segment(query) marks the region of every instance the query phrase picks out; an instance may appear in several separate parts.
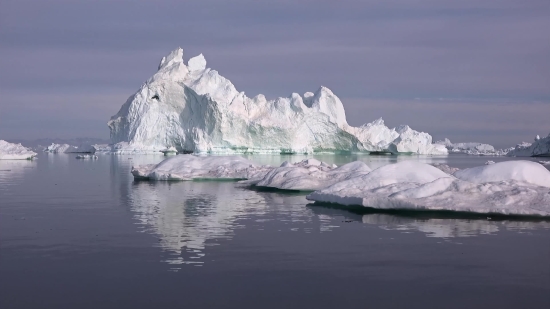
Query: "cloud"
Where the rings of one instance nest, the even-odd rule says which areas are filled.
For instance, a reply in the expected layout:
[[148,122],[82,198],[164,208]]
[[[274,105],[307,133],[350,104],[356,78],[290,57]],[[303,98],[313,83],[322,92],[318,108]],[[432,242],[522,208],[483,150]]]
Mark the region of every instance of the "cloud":
[[[19,108],[10,105],[10,115],[25,115],[29,118],[41,118],[45,105],[58,112],[47,114],[52,120],[39,126],[30,124],[24,130],[30,139],[47,134],[69,134],[63,126],[53,130],[55,121],[95,117],[94,123],[104,124],[108,119],[103,113],[85,114],[73,109],[69,111],[57,110],[58,102],[78,101],[85,112],[87,103],[94,106],[89,96],[106,98],[116,93],[109,109],[116,110],[155,70],[160,58],[176,47],[183,46],[187,58],[203,52],[210,66],[234,82],[237,88],[252,96],[261,93],[273,97],[315,90],[321,85],[327,86],[342,98],[360,98],[352,104],[343,100],[347,110],[368,109],[370,102],[386,102],[395,109],[384,109],[385,114],[400,114],[399,103],[416,98],[470,98],[487,111],[494,107],[482,98],[505,99],[524,118],[550,110],[550,43],[546,29],[550,29],[550,1],[492,0],[437,1],[433,0],[363,1],[282,1],[272,2],[247,0],[229,1],[75,1],[61,0],[43,1],[5,0],[0,3],[0,64],[0,91],[4,97],[0,102],[0,131],[3,136],[17,131],[17,123],[11,123],[8,131],[5,120],[7,100],[20,102]],[[439,101],[420,114],[408,114],[409,119],[399,120],[413,125],[423,116],[435,118],[456,108],[456,101]],[[463,133],[465,139],[483,134],[496,140],[507,139],[514,144],[518,136],[499,137],[489,126]],[[464,122],[479,118],[477,106],[465,104],[461,112]],[[436,136],[449,131],[442,123],[429,126],[429,133]],[[532,123],[532,130],[549,130]],[[90,135],[104,131],[90,128]],[[535,101],[542,102],[538,105],[525,105]],[[53,126],[46,132],[43,126]]]

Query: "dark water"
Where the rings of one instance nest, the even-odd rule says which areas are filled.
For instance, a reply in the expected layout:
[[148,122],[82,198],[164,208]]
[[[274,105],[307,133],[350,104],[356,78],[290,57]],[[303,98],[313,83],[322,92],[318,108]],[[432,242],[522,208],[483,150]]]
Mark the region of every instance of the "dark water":
[[[437,215],[413,216],[401,214],[355,213],[340,209],[309,205],[303,194],[255,191],[237,187],[233,182],[134,182],[129,172],[132,164],[154,163],[163,160],[162,156],[102,156],[96,161],[76,160],[73,155],[42,155],[35,161],[0,161],[0,308],[375,308],[550,308],[550,221],[491,220]],[[364,160],[373,167],[405,159],[445,163],[462,168],[482,164],[488,160],[499,161],[507,158],[456,156],[442,157],[328,156],[318,158],[339,164],[356,159]],[[278,164],[283,160],[298,161],[302,157],[256,156],[250,158],[263,163]]]

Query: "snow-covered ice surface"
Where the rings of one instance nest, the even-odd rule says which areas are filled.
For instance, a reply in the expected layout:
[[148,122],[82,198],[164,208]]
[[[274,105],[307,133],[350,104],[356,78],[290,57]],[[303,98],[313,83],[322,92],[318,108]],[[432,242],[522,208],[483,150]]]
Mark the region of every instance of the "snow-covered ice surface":
[[528,161],[508,161],[458,171],[450,175],[431,165],[410,161],[383,166],[366,175],[349,179],[312,193],[306,197],[310,200],[348,205],[360,205],[373,208],[384,209],[441,210],[482,213],[492,213],[512,215],[531,215],[550,216],[550,171],[539,164]]
[[534,156],[550,156],[550,133],[547,137],[541,138],[537,135],[535,138],[534,143],[522,143],[517,145],[514,149],[510,150],[507,154],[509,156],[514,156],[518,157],[527,156],[527,157]]
[[270,171],[263,177],[241,182],[241,184],[280,189],[287,190],[291,190],[312,191],[324,188],[335,183],[370,172],[371,170],[366,164],[360,161],[352,162],[338,167],[313,159],[309,159],[293,164],[286,161],[279,167],[275,168]]
[[265,166],[260,166],[239,156],[207,156],[185,155],[178,155],[169,158],[157,164],[142,165],[132,168],[132,173],[136,179],[163,180],[182,180],[205,179],[231,179],[233,180],[259,178],[266,174],[273,167]]
[[9,143],[9,142],[0,139],[0,160],[20,160],[31,159],[38,154],[25,147],[20,144]]
[[448,154],[444,146],[433,144],[430,134],[415,131],[407,126],[391,129],[385,126],[382,118],[360,127],[348,126],[342,101],[326,87],[319,88],[315,93],[307,92],[302,95],[294,93],[287,97],[268,100],[261,94],[249,99],[244,92],[238,92],[229,80],[219,75],[217,71],[206,68],[206,61],[202,54],[189,60],[186,66],[183,60],[183,51],[180,47],[162,59],[157,72],[133,95],[124,103],[120,110],[108,123],[115,153],[139,153],[156,152],[173,146],[180,152],[207,153],[301,153],[351,151],[429,154]]

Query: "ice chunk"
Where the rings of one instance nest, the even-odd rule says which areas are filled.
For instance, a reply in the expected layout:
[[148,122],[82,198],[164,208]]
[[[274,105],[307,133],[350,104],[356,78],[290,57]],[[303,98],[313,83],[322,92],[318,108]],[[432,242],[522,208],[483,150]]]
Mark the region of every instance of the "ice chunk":
[[38,154],[19,144],[10,143],[4,140],[0,140],[0,160],[22,160],[35,158],[34,157]]
[[512,215],[531,215],[550,216],[550,172],[540,165],[532,162],[522,161],[508,161],[455,172],[456,178],[445,173],[428,164],[403,162],[381,167],[366,175],[349,179],[312,193],[306,197],[312,201],[336,203],[343,205],[360,205],[373,208],[382,209],[442,210],[483,213],[494,213]]
[[206,68],[206,61],[202,53],[197,56],[190,59],[189,58],[188,65],[189,71],[192,72],[196,71],[205,70]]
[[67,144],[60,144],[52,143],[51,145],[44,149],[45,152],[56,153],[95,153],[96,150],[94,146],[87,144],[82,144],[78,146],[74,146]]
[[133,167],[131,172],[136,179],[165,180],[182,180],[205,179],[247,179],[256,177],[260,177],[269,171],[272,167],[259,166],[241,157],[235,156],[206,156],[184,155],[178,155],[169,158],[156,165],[145,165]]

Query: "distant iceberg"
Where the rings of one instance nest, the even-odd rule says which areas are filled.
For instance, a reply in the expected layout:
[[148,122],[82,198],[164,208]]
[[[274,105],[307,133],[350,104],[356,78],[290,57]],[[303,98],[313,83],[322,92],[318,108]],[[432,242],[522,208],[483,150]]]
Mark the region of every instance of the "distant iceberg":
[[444,145],[450,153],[463,153],[471,155],[490,156],[504,156],[514,148],[502,149],[495,149],[492,145],[474,142],[470,142],[452,143],[447,137],[442,141],[438,141],[435,143]]
[[95,149],[92,145],[84,144],[78,146],[74,146],[67,144],[60,144],[52,143],[52,144],[44,149],[44,152],[57,153],[95,153]]
[[518,144],[515,148],[508,152],[507,156],[514,156],[518,157],[525,156],[541,156],[550,157],[550,133],[547,137],[541,138],[537,135],[535,139],[534,143],[525,143]]
[[157,72],[133,95],[124,103],[120,110],[108,123],[114,153],[154,153],[173,146],[179,153],[301,153],[349,151],[424,154],[448,154],[444,146],[433,144],[429,134],[413,130],[407,126],[391,129],[385,126],[382,118],[360,127],[348,126],[343,105],[339,98],[326,87],[319,88],[315,93],[307,92],[302,95],[294,93],[287,97],[268,100],[261,94],[249,99],[244,92],[238,92],[231,82],[206,66],[206,61],[202,54],[189,60],[186,65],[183,60],[183,51],[180,47],[161,59]]
[[550,156],[550,134],[546,138],[540,138],[539,134],[535,138],[534,143],[523,142],[513,147],[502,149],[496,149],[492,146],[487,144],[471,142],[463,143],[453,143],[448,139],[446,138],[442,141],[437,141],[436,144],[444,145],[450,153],[463,153],[471,155],[503,156],[518,157],[525,157]]
[[10,143],[0,139],[0,160],[24,160],[33,158],[38,154],[27,148],[19,144]]

